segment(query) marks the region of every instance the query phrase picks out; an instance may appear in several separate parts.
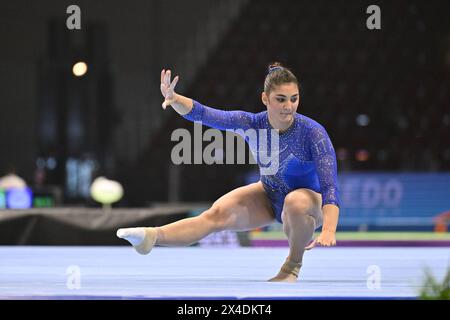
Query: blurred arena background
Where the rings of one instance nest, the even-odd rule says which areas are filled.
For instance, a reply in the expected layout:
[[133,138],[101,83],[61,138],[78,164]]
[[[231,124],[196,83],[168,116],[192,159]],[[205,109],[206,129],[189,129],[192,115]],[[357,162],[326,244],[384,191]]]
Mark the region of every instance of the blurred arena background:
[[[4,177],[13,173],[22,178],[27,187],[21,189],[5,187],[0,191],[0,245],[126,245],[114,235],[118,227],[160,225],[199,213],[224,193],[258,178],[257,167],[250,165],[173,165],[170,159],[171,133],[179,127],[193,131],[193,125],[170,110],[162,111],[159,85],[161,68],[170,68],[181,77],[177,91],[206,104],[228,110],[264,111],[260,99],[267,63],[280,60],[297,74],[303,86],[299,111],[323,124],[332,139],[337,154],[343,203],[338,230],[338,243],[345,246],[450,246],[448,227],[450,216],[450,32],[448,15],[449,1],[376,1],[381,10],[382,30],[368,30],[366,9],[373,1],[248,0],[182,1],[172,0],[132,1],[125,4],[121,1],[19,1],[7,1],[0,8],[0,34],[2,46],[0,53],[0,170]],[[204,246],[287,246],[279,224],[248,233],[223,233],[205,239]],[[98,176],[121,182],[124,192],[123,199],[103,209],[90,195],[90,186]],[[66,8],[73,3],[81,8],[81,30],[68,30]],[[83,61],[88,68],[85,74],[76,77],[72,66]]]

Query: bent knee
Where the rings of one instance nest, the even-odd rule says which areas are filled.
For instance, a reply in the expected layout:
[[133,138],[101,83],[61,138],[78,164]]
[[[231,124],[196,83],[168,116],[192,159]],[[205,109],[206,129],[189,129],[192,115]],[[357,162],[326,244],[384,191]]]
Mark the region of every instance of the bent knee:
[[314,215],[314,211],[316,207],[313,197],[308,191],[299,189],[290,193],[285,197],[284,202],[283,211],[285,216],[308,215]]

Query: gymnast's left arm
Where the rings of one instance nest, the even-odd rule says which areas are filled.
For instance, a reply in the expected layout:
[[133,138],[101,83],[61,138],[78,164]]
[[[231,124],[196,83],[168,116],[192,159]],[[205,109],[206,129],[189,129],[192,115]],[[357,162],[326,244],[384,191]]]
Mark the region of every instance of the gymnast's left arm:
[[311,153],[316,165],[317,172],[319,179],[322,197],[323,220],[322,231],[318,238],[313,241],[306,249],[310,249],[316,245],[325,246],[332,246],[336,245],[336,233],[339,216],[340,197],[337,180],[337,163],[334,149],[328,134],[322,126],[312,128],[310,133]]

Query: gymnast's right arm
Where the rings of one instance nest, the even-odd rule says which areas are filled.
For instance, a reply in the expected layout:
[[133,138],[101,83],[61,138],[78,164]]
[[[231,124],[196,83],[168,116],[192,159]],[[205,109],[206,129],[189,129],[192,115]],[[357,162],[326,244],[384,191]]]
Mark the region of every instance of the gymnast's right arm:
[[246,130],[253,127],[254,121],[254,114],[242,111],[224,111],[205,106],[194,100],[175,93],[174,89],[178,81],[178,76],[175,77],[171,84],[170,80],[171,72],[170,70],[162,70],[161,75],[161,92],[165,99],[165,100],[162,106],[165,110],[168,105],[171,105],[175,111],[186,119],[191,121],[200,122],[205,125],[219,130],[238,129]]

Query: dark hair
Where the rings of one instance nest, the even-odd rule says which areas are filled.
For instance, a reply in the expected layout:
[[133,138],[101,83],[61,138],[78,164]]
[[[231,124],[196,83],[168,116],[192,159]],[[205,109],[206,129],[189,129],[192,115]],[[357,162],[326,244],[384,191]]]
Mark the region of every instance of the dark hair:
[[287,83],[294,83],[298,86],[300,91],[300,85],[295,75],[287,68],[283,66],[278,62],[273,62],[268,67],[268,72],[265,79],[264,84],[264,91],[269,94],[273,89],[276,86]]

